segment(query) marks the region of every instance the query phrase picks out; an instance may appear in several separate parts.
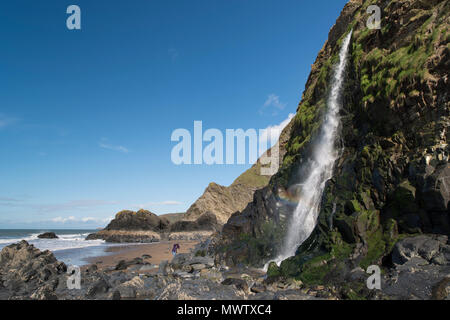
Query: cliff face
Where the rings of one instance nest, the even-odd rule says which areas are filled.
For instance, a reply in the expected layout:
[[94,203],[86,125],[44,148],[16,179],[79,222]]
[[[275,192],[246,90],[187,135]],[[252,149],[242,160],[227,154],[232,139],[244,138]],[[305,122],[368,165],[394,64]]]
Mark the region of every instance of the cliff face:
[[224,224],[233,213],[243,209],[252,199],[254,191],[258,189],[258,187],[251,186],[243,184],[233,185],[228,187],[216,184],[217,183],[210,183],[200,198],[193,203],[187,211],[185,218],[192,221],[197,219],[207,212],[212,212],[216,217],[220,224]]
[[[206,213],[215,215],[218,223],[224,225],[233,213],[243,210],[253,198],[255,191],[268,185],[271,176],[261,175],[261,163],[259,159],[253,166],[242,174],[228,187],[219,185],[215,183],[210,183],[200,198],[195,201],[187,211],[183,218],[184,220],[193,221],[199,218]],[[292,124],[291,122],[284,129],[280,135],[279,141],[275,147],[279,147],[280,163],[286,152],[286,145],[288,141]],[[270,156],[271,149],[267,152]]]
[[[380,2],[372,1],[351,1],[346,5],[329,34],[329,38],[319,53],[313,66],[295,117],[281,168],[266,187],[256,192],[251,203],[241,212],[235,213],[223,228],[222,237],[216,249],[218,257],[230,264],[242,263],[260,265],[274,257],[282,241],[287,222],[296,205],[284,200],[299,177],[299,168],[310,150],[312,140],[317,133],[325,109],[331,74],[343,38],[352,28],[351,55],[346,74],[341,115],[342,126],[339,142],[344,150],[336,164],[333,177],[326,185],[317,225],[312,234],[297,251],[296,256],[284,261],[279,268],[272,266],[269,273],[300,278],[305,282],[320,283],[326,279],[343,279],[346,269],[377,264],[390,260],[393,247],[401,239],[422,233],[450,234],[450,167],[448,163],[450,111],[449,94],[450,44],[449,23],[450,5],[449,1],[393,0]],[[369,15],[365,12],[370,4],[378,4],[382,11],[381,30],[370,30],[365,25]]]

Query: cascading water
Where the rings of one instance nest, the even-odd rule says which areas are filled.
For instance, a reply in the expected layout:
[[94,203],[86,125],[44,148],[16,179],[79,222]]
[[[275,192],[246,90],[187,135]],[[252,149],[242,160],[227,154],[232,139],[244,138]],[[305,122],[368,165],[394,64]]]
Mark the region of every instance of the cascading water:
[[289,223],[284,245],[281,249],[279,255],[274,260],[278,265],[284,260],[294,255],[297,249],[309,236],[315,227],[320,207],[320,203],[326,182],[332,177],[334,164],[339,155],[339,149],[336,148],[335,143],[337,137],[340,124],[339,112],[341,105],[340,98],[344,80],[344,73],[347,62],[347,57],[352,31],[350,31],[343,42],[339,54],[339,62],[334,68],[334,73],[331,86],[331,91],[327,103],[327,110],[316,141],[312,149],[312,154],[301,170],[306,173],[305,179],[299,184],[300,194],[299,201]]

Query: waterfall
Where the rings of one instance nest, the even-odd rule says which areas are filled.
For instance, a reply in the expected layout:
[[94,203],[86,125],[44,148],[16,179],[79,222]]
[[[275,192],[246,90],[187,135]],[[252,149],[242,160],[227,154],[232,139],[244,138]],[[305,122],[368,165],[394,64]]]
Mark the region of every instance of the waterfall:
[[306,173],[303,181],[299,184],[300,194],[299,201],[292,216],[289,221],[287,233],[282,247],[278,255],[274,260],[278,265],[284,260],[295,255],[297,248],[309,237],[316,225],[318,214],[320,210],[320,204],[326,182],[332,177],[334,164],[339,155],[340,151],[335,144],[339,129],[340,123],[339,111],[341,107],[341,93],[344,81],[344,73],[347,62],[347,57],[349,45],[351,39],[352,31],[350,31],[343,41],[339,54],[339,61],[334,67],[334,72],[331,85],[331,90],[327,102],[327,110],[317,138],[314,143],[310,157],[301,168],[302,172]]

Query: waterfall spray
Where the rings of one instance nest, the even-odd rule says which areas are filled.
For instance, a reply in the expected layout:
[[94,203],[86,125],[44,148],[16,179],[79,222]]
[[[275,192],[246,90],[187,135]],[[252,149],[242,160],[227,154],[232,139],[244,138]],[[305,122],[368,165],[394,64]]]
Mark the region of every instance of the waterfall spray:
[[347,57],[352,31],[350,31],[343,41],[339,54],[339,62],[334,67],[334,72],[331,85],[331,89],[327,103],[327,110],[320,131],[309,158],[302,169],[306,174],[304,180],[299,184],[300,188],[300,196],[299,201],[288,225],[288,230],[283,245],[278,255],[274,260],[278,265],[284,260],[295,255],[297,249],[309,236],[315,227],[320,207],[320,203],[326,183],[332,176],[334,164],[339,155],[339,150],[335,147],[335,142],[338,134],[340,123],[339,111],[341,107],[341,93],[344,81],[344,73],[347,62]]

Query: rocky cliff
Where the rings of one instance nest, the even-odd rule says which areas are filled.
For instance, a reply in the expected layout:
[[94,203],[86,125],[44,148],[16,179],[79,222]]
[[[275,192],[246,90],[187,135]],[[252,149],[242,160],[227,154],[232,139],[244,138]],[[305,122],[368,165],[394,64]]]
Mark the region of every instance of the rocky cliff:
[[252,200],[253,194],[258,188],[257,186],[252,186],[244,184],[237,184],[226,187],[212,182],[207,187],[201,197],[194,202],[187,211],[185,218],[187,220],[196,220],[203,214],[207,212],[212,212],[220,223],[224,224],[233,213],[242,209]]
[[[255,191],[264,187],[269,183],[270,176],[261,175],[261,165],[260,158],[254,165],[243,173],[228,187],[219,185],[215,183],[210,183],[200,198],[195,201],[186,212],[184,220],[196,220],[202,215],[208,212],[215,215],[219,224],[224,225],[231,215],[236,212],[244,209],[248,203],[252,201]],[[279,149],[280,163],[286,153],[286,147],[292,126],[292,121],[284,129],[280,135],[278,143],[273,147]],[[270,155],[272,151],[270,148],[265,155]]]
[[[292,189],[299,179],[299,169],[305,160],[323,118],[332,70],[344,36],[353,29],[350,61],[347,69],[341,114],[342,127],[339,142],[343,151],[335,166],[333,177],[327,184],[323,196],[317,225],[313,232],[298,250],[296,256],[284,261],[279,268],[272,264],[268,274],[297,278],[308,283],[343,282],[351,270],[374,264],[389,268],[393,249],[398,241],[422,234],[450,235],[450,166],[448,162],[450,111],[449,94],[450,44],[449,23],[450,5],[448,1],[395,0],[379,2],[354,0],[347,3],[332,29],[312,68],[292,126],[281,168],[266,187],[255,192],[252,202],[243,210],[232,215],[223,229],[222,236],[216,249],[217,256],[229,264],[245,263],[260,266],[274,257],[282,241],[286,225],[296,205]],[[370,4],[378,4],[382,11],[381,29],[367,29],[366,24],[369,15],[366,11]],[[439,240],[447,251],[447,238]]]

